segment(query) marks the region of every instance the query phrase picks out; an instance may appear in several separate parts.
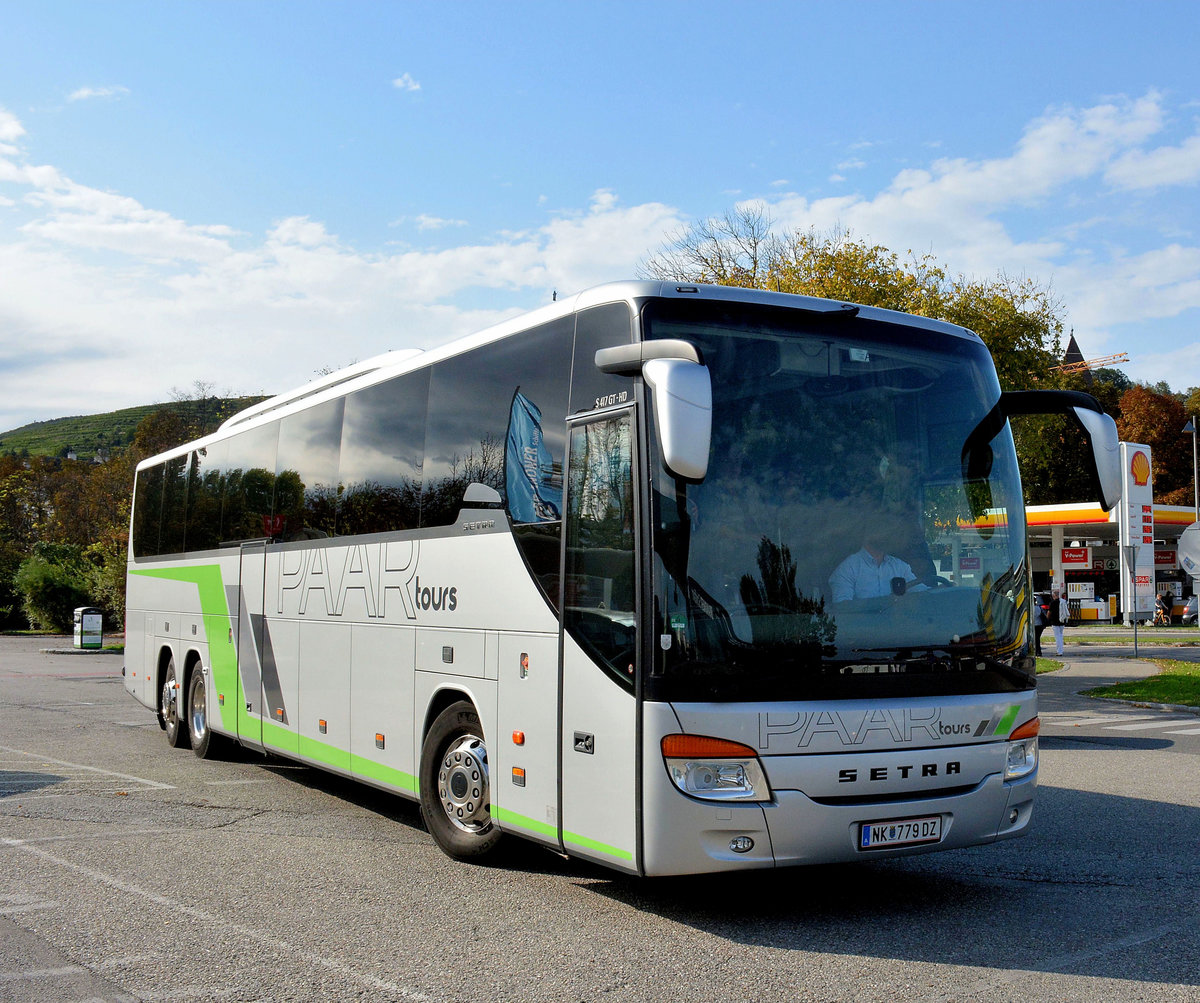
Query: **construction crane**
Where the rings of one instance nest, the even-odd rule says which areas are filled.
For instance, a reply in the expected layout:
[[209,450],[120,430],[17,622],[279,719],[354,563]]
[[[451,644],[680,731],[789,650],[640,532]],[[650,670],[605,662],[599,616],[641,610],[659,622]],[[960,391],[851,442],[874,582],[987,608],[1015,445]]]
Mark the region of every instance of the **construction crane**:
[[1052,367],[1051,371],[1060,372],[1066,374],[1071,374],[1089,371],[1099,368],[1122,364],[1128,361],[1128,354],[1123,352],[1097,358],[1067,363]]

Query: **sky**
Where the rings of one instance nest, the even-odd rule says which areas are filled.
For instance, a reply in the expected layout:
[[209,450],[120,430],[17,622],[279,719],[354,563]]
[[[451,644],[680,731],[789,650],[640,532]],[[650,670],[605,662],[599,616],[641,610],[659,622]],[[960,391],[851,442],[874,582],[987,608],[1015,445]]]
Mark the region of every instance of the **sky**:
[[839,229],[903,255],[932,254],[952,275],[1029,277],[1051,288],[1086,358],[1127,352],[1126,376],[1183,390],[1200,384],[1200,12],[1195,2],[746,2],[629,3],[187,2],[0,0],[0,431],[38,420],[168,400],[201,384],[223,394],[276,393],[390,349],[431,347],[601,282],[626,278],[685,226],[750,202],[765,207],[777,232]]

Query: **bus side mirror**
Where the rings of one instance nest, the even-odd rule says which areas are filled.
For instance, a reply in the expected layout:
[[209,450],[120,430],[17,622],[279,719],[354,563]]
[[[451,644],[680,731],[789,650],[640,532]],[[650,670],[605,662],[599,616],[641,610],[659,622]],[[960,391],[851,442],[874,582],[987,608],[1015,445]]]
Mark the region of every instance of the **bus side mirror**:
[[1123,480],[1119,450],[1119,435],[1113,418],[1106,413],[1075,407],[1072,411],[1076,420],[1083,428],[1089,439],[1099,500],[1104,510],[1109,511],[1117,505],[1121,497]]
[[[1116,506],[1121,497],[1123,481],[1119,450],[1119,437],[1114,419],[1104,411],[1094,397],[1083,392],[1060,390],[1003,392],[993,413],[981,423],[976,432],[981,431],[990,419],[1002,421],[1015,414],[1065,413],[1073,417],[1089,438],[1093,488],[1103,509],[1109,511]],[[968,441],[968,447],[976,436],[973,432]],[[964,446],[964,458],[968,452]]]
[[712,409],[712,392],[710,374],[706,367],[690,360],[675,358],[659,358],[646,360],[642,365],[643,378],[650,392],[660,452],[664,466],[673,476],[692,481],[702,481],[707,474],[711,435]]

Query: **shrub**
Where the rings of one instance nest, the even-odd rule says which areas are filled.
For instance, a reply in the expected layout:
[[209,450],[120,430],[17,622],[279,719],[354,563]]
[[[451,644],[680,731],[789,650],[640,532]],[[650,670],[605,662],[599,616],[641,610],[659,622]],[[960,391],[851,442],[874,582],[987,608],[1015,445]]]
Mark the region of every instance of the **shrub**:
[[21,563],[14,578],[14,584],[21,595],[24,611],[34,628],[71,634],[73,628],[74,608],[90,604],[88,567],[79,548],[71,545],[49,544],[37,544],[32,555]]

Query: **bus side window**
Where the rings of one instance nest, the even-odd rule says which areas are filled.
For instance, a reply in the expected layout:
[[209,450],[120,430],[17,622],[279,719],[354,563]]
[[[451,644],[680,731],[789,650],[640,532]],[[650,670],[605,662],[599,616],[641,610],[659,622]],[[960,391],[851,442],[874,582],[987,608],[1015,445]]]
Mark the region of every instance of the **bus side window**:
[[334,536],[337,499],[338,462],[343,420],[343,400],[335,399],[288,416],[281,421],[276,472],[275,511],[275,535],[285,541],[324,538]]
[[159,553],[166,554],[182,553],[185,549],[185,535],[189,454],[165,461],[164,470],[162,513]]
[[164,464],[157,464],[139,471],[136,478],[133,529],[133,551],[135,558],[158,556],[160,552],[159,545],[162,515],[162,501]]
[[613,679],[632,689],[636,652],[636,606],[631,418],[625,414],[572,429],[568,500],[564,623],[569,633]]
[[279,422],[275,421],[238,434],[230,440],[222,504],[222,537],[225,544],[273,536],[272,516]]
[[187,517],[185,544],[187,551],[209,550],[217,548],[220,542],[221,507],[224,459],[227,454],[228,442],[218,441],[192,452],[187,495]]
[[337,484],[339,493],[336,529],[339,536],[417,529],[420,523],[420,506],[429,378],[429,370],[420,370],[350,394],[345,403]]
[[630,343],[632,339],[631,313],[625,303],[612,303],[582,311],[576,317],[575,348],[571,389],[570,414],[578,414],[602,407],[630,403],[633,397],[633,380],[626,376],[601,372],[595,365],[595,353],[599,349]]

